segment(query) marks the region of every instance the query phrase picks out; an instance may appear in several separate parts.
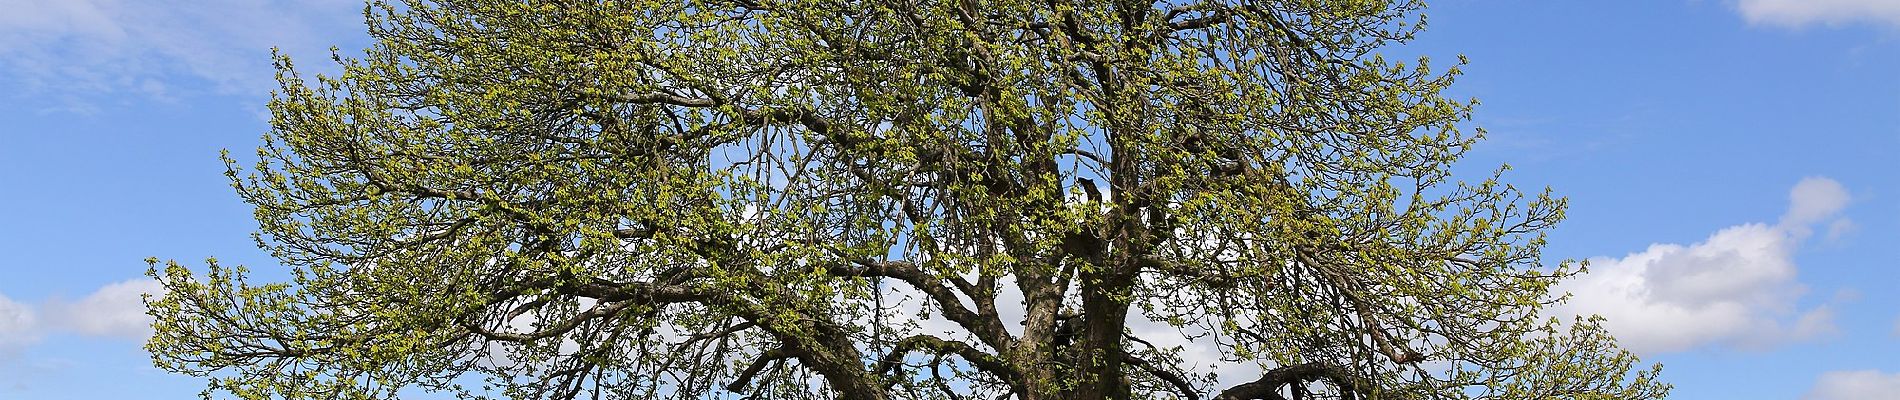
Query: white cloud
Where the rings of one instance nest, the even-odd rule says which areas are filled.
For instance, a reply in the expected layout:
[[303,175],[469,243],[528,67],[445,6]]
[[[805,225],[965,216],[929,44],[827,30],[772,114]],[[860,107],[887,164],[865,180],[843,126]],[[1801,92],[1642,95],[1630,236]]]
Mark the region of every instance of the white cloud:
[[1738,4],[1739,11],[1749,22],[1794,27],[1818,23],[1831,25],[1855,22],[1873,22],[1900,25],[1900,1],[1890,0],[1740,0]]
[[1890,374],[1874,370],[1860,370],[1856,371],[1833,371],[1827,372],[1818,377],[1812,389],[1801,398],[1805,400],[1863,400],[1900,399],[1900,374]]
[[116,337],[143,341],[151,335],[151,318],[146,315],[142,294],[162,294],[162,286],[152,279],[141,278],[108,284],[76,302],[48,301],[36,306],[19,302],[0,294],[0,358],[36,343],[45,335],[75,335],[95,337]]
[[1590,272],[1558,288],[1575,294],[1571,302],[1558,310],[1566,314],[1599,314],[1608,318],[1606,325],[1624,346],[1640,353],[1681,351],[1709,344],[1758,347],[1834,333],[1833,311],[1825,305],[1800,312],[1794,304],[1806,290],[1798,281],[1794,252],[1811,233],[1812,225],[1835,218],[1849,201],[1849,195],[1838,183],[1823,177],[1803,179],[1790,193],[1790,207],[1779,225],[1743,224],[1719,230],[1701,242],[1689,245],[1659,244],[1621,258],[1599,257],[1590,260]]
[[[1781,220],[1781,225],[1788,228],[1805,232],[1808,226],[1828,219],[1838,214],[1850,202],[1850,195],[1837,181],[1823,177],[1808,177],[1799,181],[1789,194],[1790,207]],[[1845,221],[1844,217],[1835,222]]]
[[146,294],[163,294],[163,287],[153,279],[135,279],[106,285],[79,301],[70,304],[50,303],[44,307],[49,323],[64,331],[91,336],[102,336],[144,340],[150,336],[152,319],[147,313],[142,297]]
[[10,352],[38,341],[39,333],[38,321],[34,311],[31,307],[14,301],[4,295],[0,295],[0,357],[4,357]]
[[277,45],[304,59],[327,59],[326,49],[340,40],[337,33],[358,34],[360,21],[361,2],[338,0],[310,1],[238,0],[168,1],[98,0],[0,0],[0,47],[0,87],[32,101],[55,104],[31,104],[40,108],[85,111],[97,108],[92,99],[126,96],[168,101],[183,93],[239,93],[260,96],[273,87],[268,49]]

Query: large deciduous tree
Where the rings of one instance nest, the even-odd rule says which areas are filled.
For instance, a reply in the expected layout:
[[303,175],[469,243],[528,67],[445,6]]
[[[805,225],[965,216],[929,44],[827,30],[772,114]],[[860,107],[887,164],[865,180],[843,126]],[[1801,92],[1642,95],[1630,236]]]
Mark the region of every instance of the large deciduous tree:
[[[1451,165],[1480,137],[1465,127],[1472,105],[1443,93],[1459,70],[1381,58],[1424,26],[1413,0],[1162,1],[980,0],[652,0],[606,1],[416,0],[365,8],[373,47],[339,61],[341,74],[309,79],[281,56],[270,130],[254,168],[230,170],[238,194],[256,208],[260,244],[295,273],[291,283],[249,285],[244,268],[153,266],[168,293],[150,304],[157,331],[148,346],[161,368],[208,377],[213,390],[245,398],[385,398],[425,390],[508,398],[774,398],[1265,399],[1654,398],[1668,390],[1589,318],[1551,319],[1552,285],[1578,269],[1540,264],[1543,232],[1562,216],[1563,200],[1485,179],[1469,184],[1450,176]],[[1260,366],[1253,376],[1209,376],[1210,361]]]

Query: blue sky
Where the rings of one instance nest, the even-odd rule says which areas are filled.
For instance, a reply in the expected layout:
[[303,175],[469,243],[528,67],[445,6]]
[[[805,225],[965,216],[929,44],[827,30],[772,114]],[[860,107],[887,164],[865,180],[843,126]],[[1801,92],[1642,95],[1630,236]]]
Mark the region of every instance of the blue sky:
[[[1610,329],[1648,360],[1662,363],[1679,399],[1863,399],[1900,397],[1900,259],[1900,179],[1894,179],[1900,129],[1900,0],[1693,0],[1593,1],[1439,0],[1429,12],[1430,27],[1413,46],[1395,51],[1450,60],[1462,52],[1472,60],[1454,93],[1481,99],[1474,123],[1491,134],[1460,167],[1471,178],[1509,162],[1509,183],[1552,187],[1570,199],[1569,220],[1551,232],[1550,259],[1591,259],[1592,274],[1565,286],[1577,295],[1565,311],[1611,316]],[[155,371],[139,346],[145,331],[137,294],[153,287],[141,275],[145,256],[194,261],[210,256],[279,273],[251,243],[251,213],[230,191],[216,156],[220,148],[246,155],[265,130],[262,104],[271,86],[268,49],[275,45],[320,71],[329,46],[354,49],[364,46],[358,3],[348,0],[289,2],[254,0],[0,0],[0,127],[0,255],[0,335],[0,399],[169,399],[196,396],[203,383]]]

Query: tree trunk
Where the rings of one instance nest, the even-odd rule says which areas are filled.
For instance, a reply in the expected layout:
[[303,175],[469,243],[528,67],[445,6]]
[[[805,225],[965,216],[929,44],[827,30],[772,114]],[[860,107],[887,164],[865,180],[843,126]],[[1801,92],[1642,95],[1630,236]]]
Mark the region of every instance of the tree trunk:
[[1124,351],[1122,338],[1129,308],[1127,301],[1130,291],[1127,278],[1118,274],[1101,274],[1107,276],[1091,277],[1085,276],[1084,292],[1082,298],[1084,326],[1078,354],[1076,369],[1079,386],[1071,398],[1086,400],[1111,399],[1126,399],[1131,395],[1122,368]]

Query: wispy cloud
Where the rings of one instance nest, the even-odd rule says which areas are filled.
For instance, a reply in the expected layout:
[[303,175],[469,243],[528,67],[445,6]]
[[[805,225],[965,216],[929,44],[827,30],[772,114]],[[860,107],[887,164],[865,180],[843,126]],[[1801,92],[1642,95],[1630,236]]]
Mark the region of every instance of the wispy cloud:
[[1795,251],[1823,221],[1847,221],[1838,215],[1851,199],[1838,182],[1819,177],[1801,180],[1790,192],[1790,206],[1777,225],[1750,223],[1721,229],[1701,242],[1688,245],[1656,243],[1645,250],[1619,258],[1601,257],[1590,259],[1590,273],[1559,287],[1576,296],[1559,311],[1571,314],[1599,314],[1608,318],[1606,324],[1624,346],[1640,353],[1681,351],[1709,344],[1765,346],[1834,332],[1833,311],[1827,305],[1797,312],[1795,302],[1807,290],[1796,279]]
[[1890,0],[1740,0],[1737,5],[1741,15],[1752,23],[1797,27],[1814,24],[1878,23],[1900,26],[1900,1]]
[[1804,400],[1845,400],[1890,399],[1900,393],[1900,374],[1890,374],[1875,370],[1859,370],[1855,371],[1830,371],[1819,376],[1810,391],[1801,398]]
[[302,57],[320,57],[344,35],[361,32],[360,2],[340,0],[304,1],[246,0],[156,1],[110,0],[0,0],[0,41],[0,88],[17,94],[16,100],[38,109],[94,110],[114,99],[136,98],[169,101],[175,96],[205,93],[261,95],[271,88],[269,49],[275,45]]

